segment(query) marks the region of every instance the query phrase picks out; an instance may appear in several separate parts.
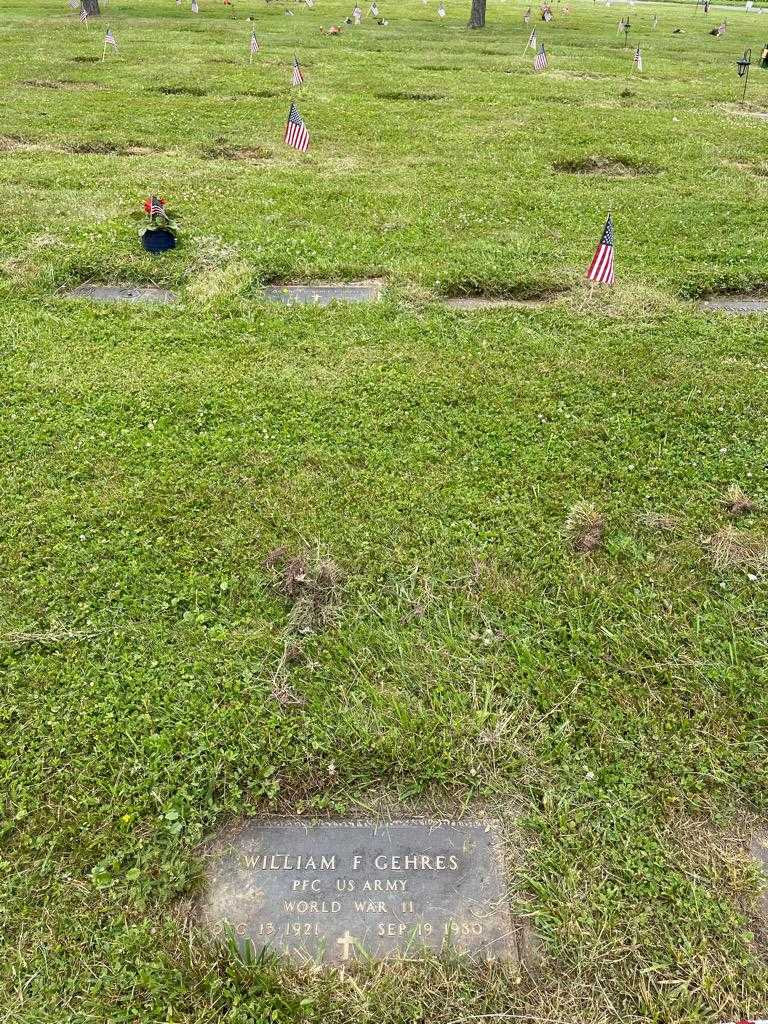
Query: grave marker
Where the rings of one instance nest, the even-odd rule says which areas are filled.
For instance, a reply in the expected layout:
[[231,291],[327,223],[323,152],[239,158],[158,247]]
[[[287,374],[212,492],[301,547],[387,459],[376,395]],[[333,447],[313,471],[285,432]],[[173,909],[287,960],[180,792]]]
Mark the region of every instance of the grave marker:
[[379,282],[368,283],[354,282],[345,284],[310,284],[278,285],[265,287],[262,294],[267,301],[282,303],[287,305],[302,304],[325,306],[335,301],[360,303],[377,301],[381,298],[382,287]]
[[96,301],[104,301],[138,303],[152,303],[169,304],[175,302],[177,297],[175,293],[167,289],[154,286],[136,285],[103,285],[85,283],[65,293],[68,298]]
[[450,948],[489,959],[519,960],[518,939],[505,894],[503,855],[498,826],[492,821],[439,821],[424,819],[383,822],[352,820],[312,823],[280,819],[247,822],[217,841],[209,856],[207,887],[197,907],[197,919],[223,940],[230,934],[242,949],[251,943],[256,953],[265,948],[306,961],[341,964],[365,957],[382,958],[393,955],[414,955],[425,948],[436,952]]

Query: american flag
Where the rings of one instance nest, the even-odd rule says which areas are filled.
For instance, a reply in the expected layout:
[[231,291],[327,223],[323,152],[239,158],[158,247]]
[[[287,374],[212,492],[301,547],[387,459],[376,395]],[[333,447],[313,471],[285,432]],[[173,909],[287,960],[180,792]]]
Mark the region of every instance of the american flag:
[[191,11],[194,15],[199,13],[199,8],[197,0],[192,0],[191,7]]
[[87,25],[88,19],[88,13],[86,9],[82,8],[80,12],[80,22]]
[[163,201],[153,194],[150,199],[149,210],[149,217],[160,216],[165,216],[165,213]]
[[548,65],[548,61],[543,42],[540,46],[535,58],[533,67],[535,71],[540,71],[546,69]]
[[253,56],[259,52],[259,44],[255,35],[255,32],[252,32],[250,43],[250,54]]
[[717,26],[716,35],[719,37],[725,33],[728,24],[724,21],[719,24],[718,28]]
[[304,81],[304,77],[300,65],[296,56],[294,55],[293,61],[292,80],[292,86],[297,87],[302,85]]
[[635,51],[633,61],[634,65],[641,74],[643,70],[641,47],[638,45]]
[[617,31],[617,35],[619,35],[625,31],[626,25],[625,20],[623,17],[618,24]]
[[439,17],[444,18],[446,14],[446,10],[444,5],[445,4],[441,2],[438,8],[437,12]]
[[599,245],[587,272],[588,280],[595,283],[612,285],[614,281],[614,234],[612,218],[610,214],[607,219]]
[[315,2],[315,0],[305,0],[306,5],[309,9],[314,8]]
[[376,2],[373,2],[370,7],[370,14],[374,17],[378,17],[379,11]]
[[535,29],[531,31],[528,41],[526,45],[526,50],[530,48],[536,51],[537,47],[536,33]]
[[105,37],[104,43],[105,47],[111,45],[117,51],[117,45],[116,40],[110,26],[107,30]]
[[302,152],[306,152],[309,147],[309,133],[299,112],[294,102],[292,102],[290,108],[284,136],[284,142],[289,146]]

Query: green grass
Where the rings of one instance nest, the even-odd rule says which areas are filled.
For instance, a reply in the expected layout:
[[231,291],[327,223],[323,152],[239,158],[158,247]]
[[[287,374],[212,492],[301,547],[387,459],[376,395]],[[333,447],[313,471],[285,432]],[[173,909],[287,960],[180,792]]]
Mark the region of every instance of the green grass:
[[[765,121],[737,114],[736,56],[763,44],[761,19],[734,12],[723,40],[706,35],[719,18],[668,5],[633,7],[630,42],[643,46],[646,73],[626,81],[632,58],[615,32],[624,9],[580,2],[541,31],[553,68],[534,77],[519,2],[492,3],[485,32],[464,30],[468,4],[449,3],[446,25],[419,3],[383,0],[391,25],[320,36],[347,8],[325,0],[286,19],[282,6],[236,3],[236,21],[208,0],[197,19],[168,0],[110,0],[102,26],[84,30],[60,2],[7,0],[0,25],[1,145],[0,614],[2,1020],[15,1022],[437,1024],[481,1020],[709,1022],[768,1012],[765,928],[755,917],[758,882],[746,856],[747,832],[766,812],[766,591],[759,560],[718,568],[704,540],[729,523],[721,497],[734,482],[765,507],[768,442],[765,321],[702,315],[689,296],[765,285]],[[543,940],[539,973],[521,980],[461,961],[363,969],[346,979],[239,961],[182,933],[172,909],[200,878],[197,844],[233,815],[271,810],[340,812],[391,800],[511,807],[526,837],[513,897]],[[299,641],[264,557],[278,547],[334,560],[344,575],[334,621]],[[381,305],[323,309],[267,308],[256,294],[263,281],[382,276],[390,287]],[[145,310],[66,301],[62,290],[84,280],[153,281],[181,290],[178,306]],[[179,212],[182,245],[162,260],[143,255],[130,214],[155,190]],[[534,294],[569,289],[543,309],[460,314],[434,301],[443,293]],[[589,298],[582,278],[609,208],[617,226],[617,287]],[[299,105],[314,139],[304,159],[280,145],[294,49],[308,74]],[[592,554],[574,554],[564,528],[570,509],[588,501],[605,519],[604,543]],[[654,171],[625,179],[557,173],[552,165],[597,155]],[[768,103],[768,75],[754,66],[748,98],[756,111]],[[101,64],[74,61],[100,53],[107,21],[121,48]],[[768,545],[760,512],[737,525]],[[246,63],[252,9],[263,53]],[[674,517],[665,531],[648,527],[648,513]],[[382,95],[438,93],[437,100],[382,99]],[[161,94],[162,87],[203,90],[204,96]],[[299,703],[274,700],[276,679]],[[287,640],[298,656],[279,670]]]

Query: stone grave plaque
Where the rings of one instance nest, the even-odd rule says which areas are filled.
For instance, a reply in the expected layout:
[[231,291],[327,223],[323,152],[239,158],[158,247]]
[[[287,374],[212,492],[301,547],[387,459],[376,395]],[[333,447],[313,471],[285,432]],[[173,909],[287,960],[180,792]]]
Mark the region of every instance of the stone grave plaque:
[[414,956],[421,950],[441,951],[449,948],[491,959],[518,960],[518,946],[505,891],[503,854],[497,826],[492,821],[436,821],[421,819],[385,823],[363,820],[307,823],[291,820],[249,821],[217,842],[209,857],[206,888],[198,908],[198,920],[220,938],[233,937],[242,949],[251,942],[256,953],[265,948],[303,960],[339,965],[366,957],[381,958],[397,954]]
[[68,298],[83,299],[94,301],[126,302],[133,303],[155,303],[168,304],[176,301],[176,294],[172,291],[154,286],[140,285],[111,285],[83,284],[66,293]]
[[750,844],[750,852],[760,869],[764,879],[766,887],[760,897],[758,910],[764,921],[768,922],[768,834],[762,834],[753,837]]
[[700,308],[705,312],[722,311],[737,315],[747,315],[768,312],[768,298],[764,298],[745,296],[721,296],[703,300],[700,304]]
[[265,287],[262,294],[267,301],[282,303],[287,305],[304,304],[326,306],[335,301],[349,303],[374,302],[380,299],[382,291],[380,283],[351,283],[347,284],[287,285],[280,285]]

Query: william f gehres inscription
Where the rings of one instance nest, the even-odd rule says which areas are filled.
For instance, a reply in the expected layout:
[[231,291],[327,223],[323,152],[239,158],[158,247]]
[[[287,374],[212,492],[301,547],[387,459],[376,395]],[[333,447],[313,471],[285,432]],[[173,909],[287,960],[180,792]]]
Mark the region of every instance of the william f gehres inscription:
[[303,960],[341,964],[366,956],[413,955],[426,948],[437,951],[450,948],[493,959],[517,959],[517,945],[505,893],[503,856],[497,828],[492,821],[446,821],[412,820],[383,823],[359,820],[310,824],[292,821],[248,822],[216,845],[209,862],[206,889],[199,906],[199,919],[217,936],[233,935],[241,949],[251,942],[256,953],[265,948]]

